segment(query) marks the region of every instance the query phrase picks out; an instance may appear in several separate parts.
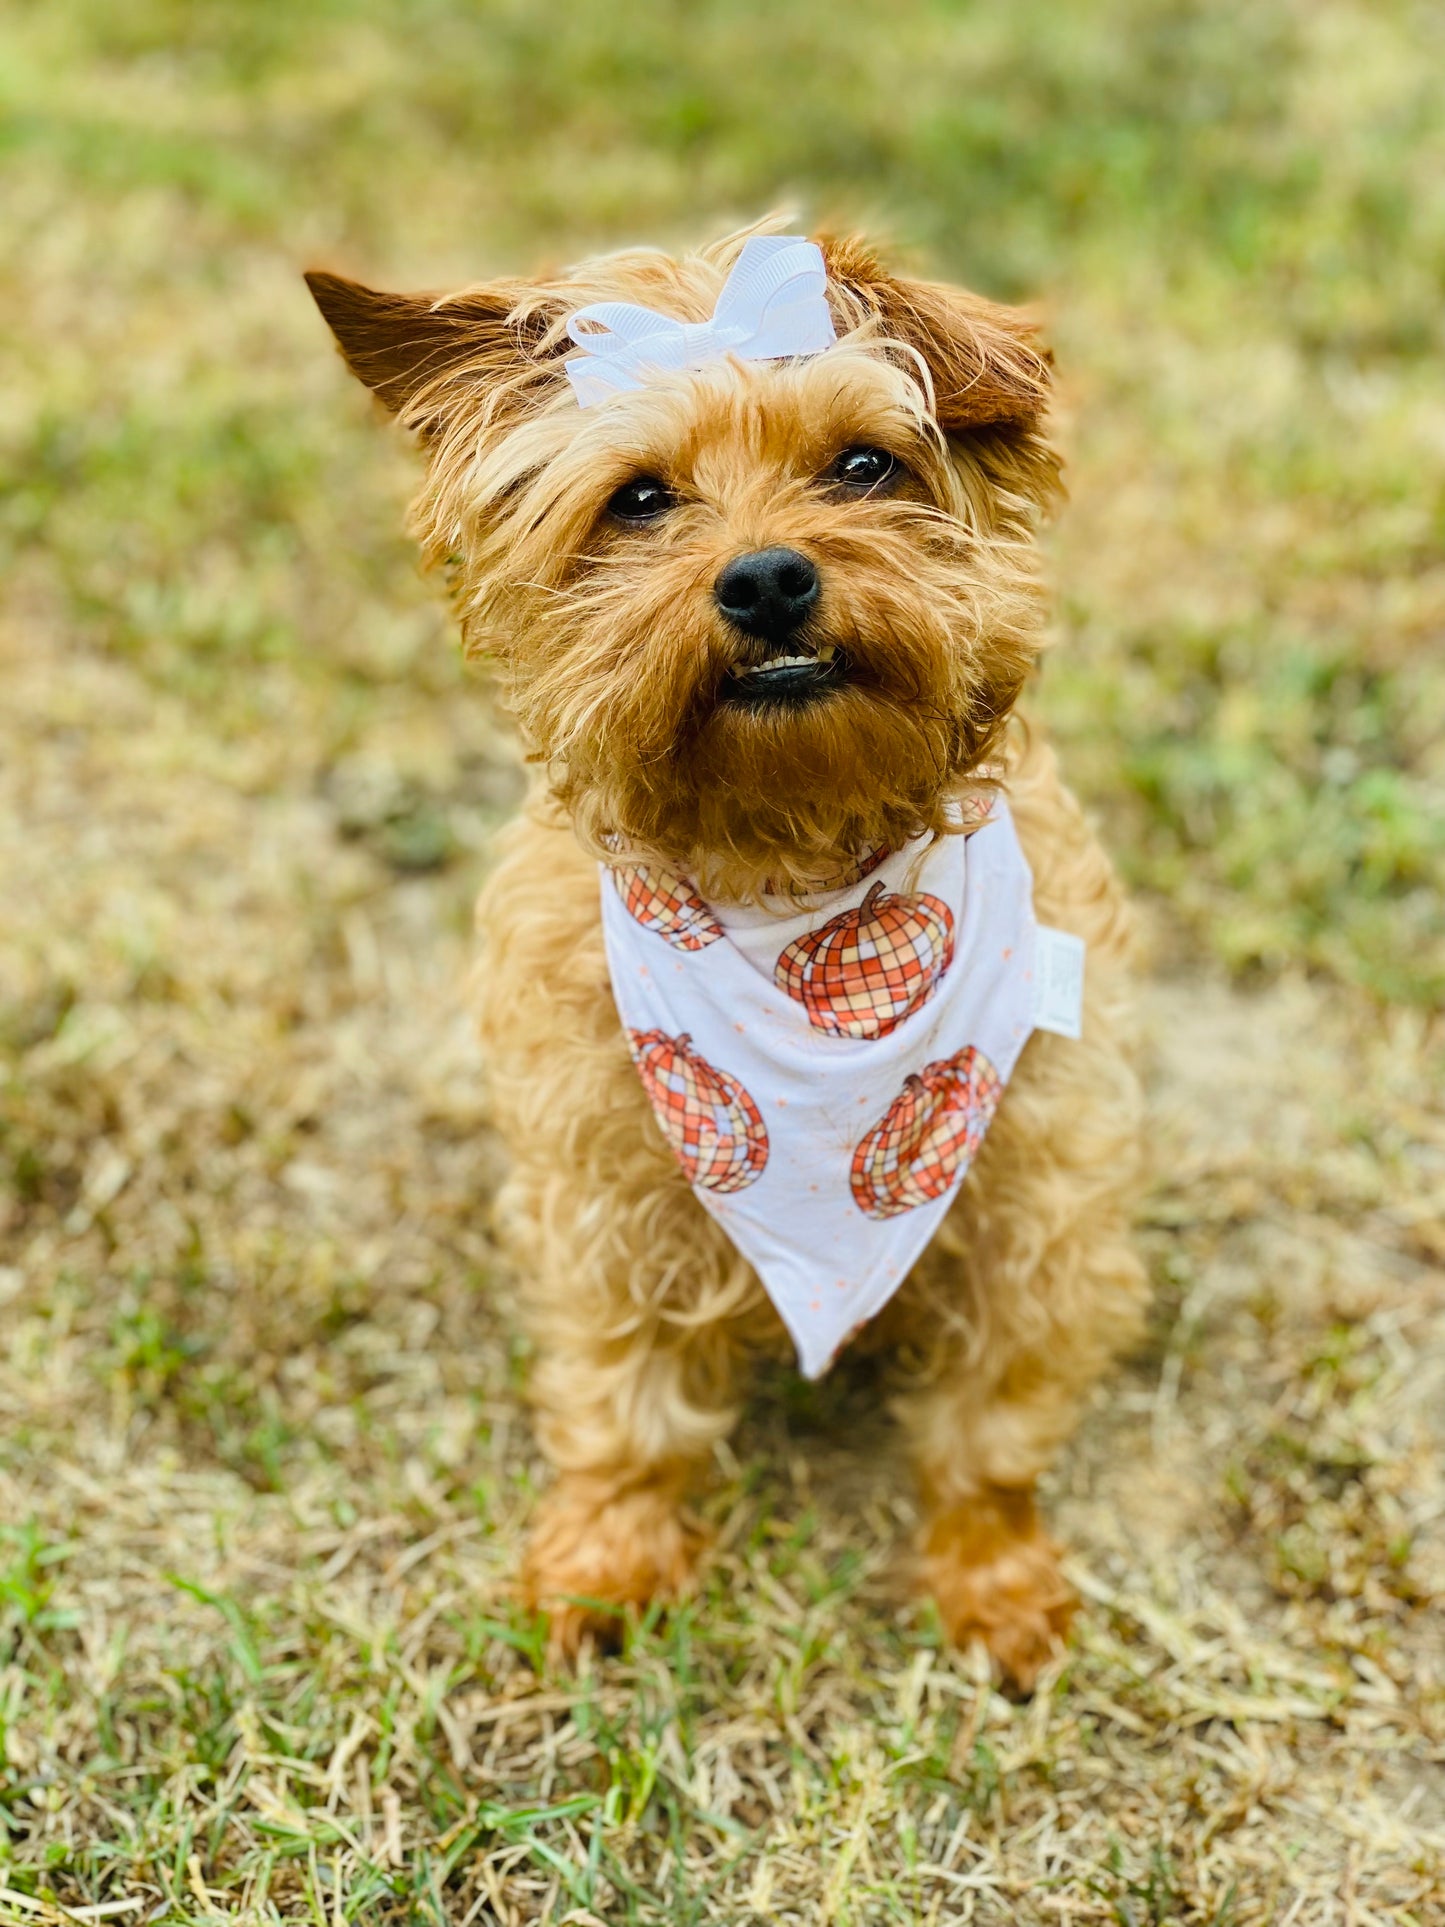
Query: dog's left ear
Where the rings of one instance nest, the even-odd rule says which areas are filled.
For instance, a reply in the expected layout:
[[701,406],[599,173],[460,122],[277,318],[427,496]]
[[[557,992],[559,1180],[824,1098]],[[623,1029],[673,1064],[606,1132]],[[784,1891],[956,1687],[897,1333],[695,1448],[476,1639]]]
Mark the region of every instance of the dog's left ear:
[[963,435],[986,428],[1033,427],[1046,410],[1051,384],[1051,357],[1039,344],[1036,327],[1027,314],[944,284],[891,275],[861,238],[821,241],[831,287],[847,328],[872,319],[890,337],[917,351],[927,366],[933,384],[935,417],[946,434]]
[[524,388],[550,372],[536,354],[547,328],[544,318],[524,306],[528,290],[520,284],[498,283],[443,297],[385,292],[328,272],[312,269],[304,278],[351,371],[407,426],[426,435],[435,431],[451,410],[471,395]]

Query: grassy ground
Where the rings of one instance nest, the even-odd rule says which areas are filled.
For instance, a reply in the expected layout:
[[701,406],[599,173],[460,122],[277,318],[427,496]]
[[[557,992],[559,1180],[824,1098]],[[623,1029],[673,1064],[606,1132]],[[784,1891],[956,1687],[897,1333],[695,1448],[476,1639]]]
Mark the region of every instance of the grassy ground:
[[[0,11],[3,657],[0,721],[0,1321],[0,1921],[1061,1922],[1126,1926],[1445,1922],[1445,1045],[1438,1012],[1445,981],[1445,402],[1438,377],[1445,256],[1445,31],[1426,6],[1089,0],[1085,5],[518,4],[12,0]],[[1087,1607],[1076,1652],[1028,1706],[994,1695],[902,1589],[912,1503],[864,1380],[763,1386],[707,1502],[719,1545],[704,1597],[579,1678],[550,1674],[505,1585],[538,1476],[484,1210],[494,1171],[459,994],[469,902],[516,783],[509,747],[398,534],[409,464],[344,380],[295,275],[311,259],[418,286],[632,237],[701,234],[791,196],[818,213],[880,219],[944,270],[1048,305],[1063,374],[1074,501],[1053,542],[1060,620],[1041,700],[1142,901],[1157,969],[1148,1002],[1157,1173],[1143,1232],[1159,1288],[1151,1341],[1103,1396],[1052,1492]]]

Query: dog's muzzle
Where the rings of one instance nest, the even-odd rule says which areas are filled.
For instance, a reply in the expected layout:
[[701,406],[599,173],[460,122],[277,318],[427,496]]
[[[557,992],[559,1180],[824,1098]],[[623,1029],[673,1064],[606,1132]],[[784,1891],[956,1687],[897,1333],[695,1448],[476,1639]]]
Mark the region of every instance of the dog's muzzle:
[[832,644],[811,645],[802,632],[817,606],[821,587],[817,569],[808,557],[788,547],[774,547],[740,554],[726,565],[714,582],[714,600],[731,627],[755,645],[748,658],[737,663],[727,674],[722,693],[724,700],[746,704],[793,702],[811,698],[838,680],[844,668],[841,656]]

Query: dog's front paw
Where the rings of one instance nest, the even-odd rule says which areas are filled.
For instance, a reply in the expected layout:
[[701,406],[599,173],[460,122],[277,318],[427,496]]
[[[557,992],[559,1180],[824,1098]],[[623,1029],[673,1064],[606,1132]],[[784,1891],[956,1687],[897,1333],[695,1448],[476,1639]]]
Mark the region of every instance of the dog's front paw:
[[620,1641],[625,1609],[679,1597],[690,1589],[702,1543],[701,1530],[683,1512],[676,1480],[656,1480],[622,1487],[597,1476],[565,1476],[544,1500],[524,1557],[520,1583],[527,1603],[548,1615],[551,1648],[560,1656],[573,1657],[588,1637],[606,1646]]
[[932,1518],[924,1543],[924,1575],[951,1641],[962,1648],[981,1640],[1007,1682],[1026,1692],[1031,1691],[1043,1667],[1062,1649],[1077,1604],[1076,1597],[1059,1569],[1057,1550],[1039,1526],[1029,1493],[995,1488]]

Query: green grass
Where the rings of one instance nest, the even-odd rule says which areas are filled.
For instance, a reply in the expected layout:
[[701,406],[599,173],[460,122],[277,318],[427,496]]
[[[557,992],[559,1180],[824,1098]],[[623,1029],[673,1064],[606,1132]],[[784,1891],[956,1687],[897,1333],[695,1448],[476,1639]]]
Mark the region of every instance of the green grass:
[[[1441,1000],[1445,987],[1445,104],[1440,10],[1395,0],[1017,0],[1016,4],[451,0],[12,0],[0,5],[0,677],[0,1837],[0,1921],[315,1922],[1085,1922],[1087,1927],[1324,1927],[1350,1891],[1365,1918],[1432,1927],[1445,1879],[1441,1672]],[[1073,502],[1050,537],[1058,616],[1037,700],[1143,905],[1165,986],[1150,993],[1159,1168],[1145,1235],[1160,1294],[1156,1333],[1069,1456],[1054,1496],[1089,1604],[1077,1652],[1031,1708],[991,1692],[904,1595],[909,1500],[866,1385],[766,1385],[706,1504],[720,1542],[702,1598],[576,1679],[553,1674],[506,1588],[538,1478],[518,1393],[525,1372],[480,1219],[494,1173],[457,994],[476,879],[517,785],[511,752],[400,532],[411,462],[342,372],[298,276],[314,260],[395,285],[441,286],[628,241],[703,238],[774,205],[882,229],[935,270],[1043,307],[1057,354]]]

